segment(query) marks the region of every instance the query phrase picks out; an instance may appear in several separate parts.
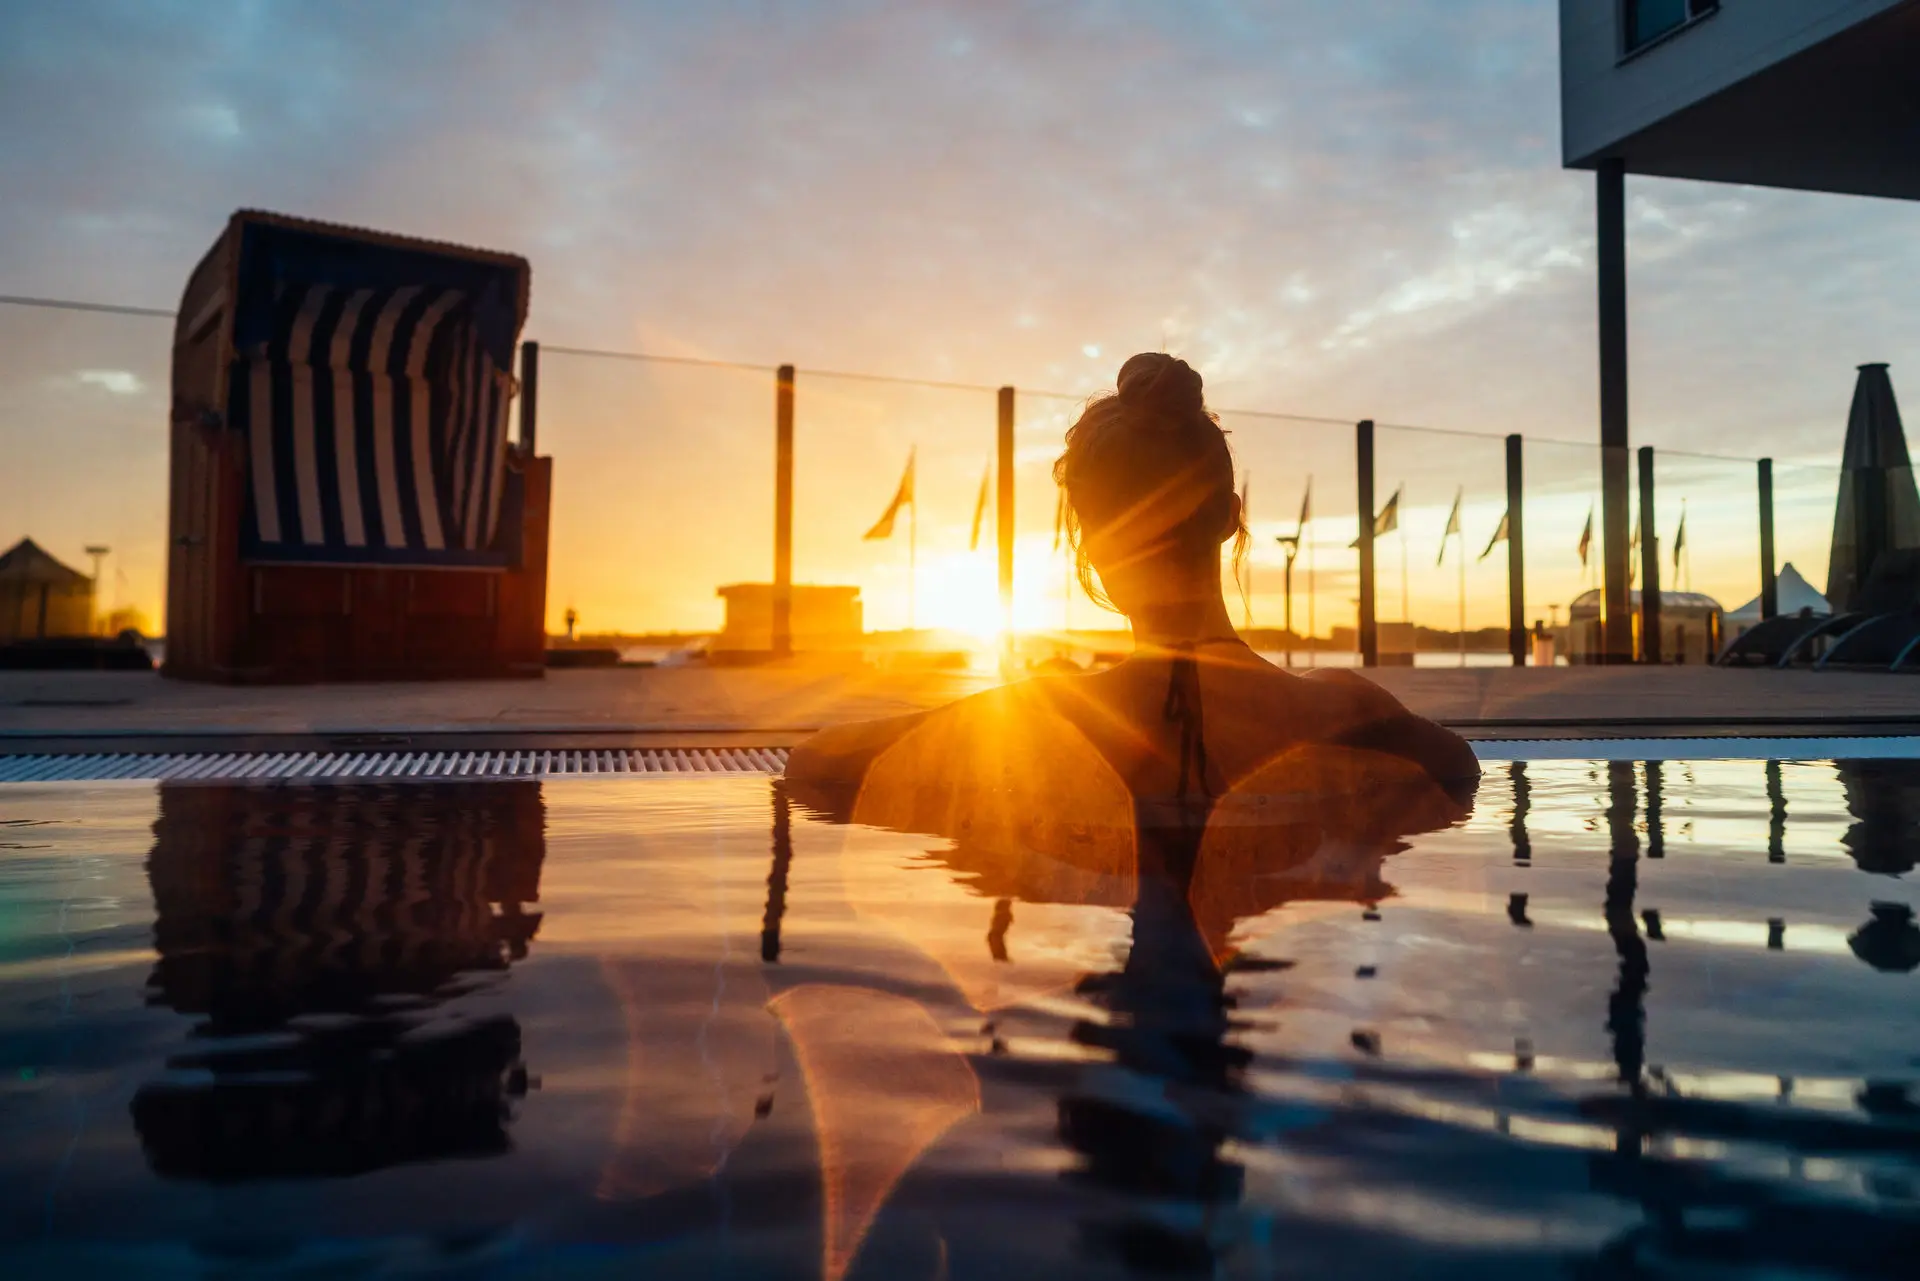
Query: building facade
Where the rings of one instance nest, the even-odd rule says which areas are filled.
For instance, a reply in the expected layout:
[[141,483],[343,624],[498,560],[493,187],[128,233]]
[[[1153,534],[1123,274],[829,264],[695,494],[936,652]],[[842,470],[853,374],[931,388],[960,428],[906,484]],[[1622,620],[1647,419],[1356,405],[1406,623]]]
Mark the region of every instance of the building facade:
[[1920,108],[1912,87],[1916,53],[1920,55],[1920,5],[1913,0],[1560,0],[1563,162],[1570,168],[1598,169],[1604,160],[1619,159],[1630,174],[1920,199],[1920,159],[1911,148]]
[[[1599,396],[1602,484],[1600,662],[1633,662],[1635,623],[1629,597],[1630,451],[1625,177],[1629,174],[1920,200],[1920,44],[1920,0],[1560,0],[1563,163],[1595,173]],[[1771,595],[1772,566],[1762,567],[1763,595]]]

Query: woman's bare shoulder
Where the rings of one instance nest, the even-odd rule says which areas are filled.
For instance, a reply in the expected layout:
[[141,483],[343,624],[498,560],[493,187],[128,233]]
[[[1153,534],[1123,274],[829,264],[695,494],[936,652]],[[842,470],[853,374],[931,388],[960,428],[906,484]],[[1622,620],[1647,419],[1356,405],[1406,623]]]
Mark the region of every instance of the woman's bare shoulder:
[[1044,676],[986,690],[934,709],[899,716],[829,727],[818,731],[790,751],[785,774],[792,781],[830,785],[858,785],[875,759],[910,733],[918,730],[964,732],[984,721],[1053,704],[1059,682],[1083,678]]
[[927,718],[930,711],[827,727],[816,732],[790,750],[784,775],[791,781],[824,785],[857,785],[875,757]]
[[1452,731],[1410,710],[1389,690],[1360,673],[1349,669],[1319,668],[1297,675],[1276,668],[1261,684],[1271,687],[1276,698],[1288,698],[1288,721],[1300,742],[1350,747],[1402,758],[1421,767],[1432,777],[1443,782],[1478,778],[1478,763],[1467,743]]

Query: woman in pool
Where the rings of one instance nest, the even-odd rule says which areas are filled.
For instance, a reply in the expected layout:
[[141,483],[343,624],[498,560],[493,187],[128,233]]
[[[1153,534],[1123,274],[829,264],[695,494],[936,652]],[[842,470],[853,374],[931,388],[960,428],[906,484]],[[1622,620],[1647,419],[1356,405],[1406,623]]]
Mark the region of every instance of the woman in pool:
[[1114,393],[1092,400],[1070,431],[1053,473],[1064,492],[1082,586],[1131,620],[1135,653],[1107,671],[1042,677],[988,692],[927,713],[826,729],[795,748],[786,769],[790,781],[819,788],[858,788],[884,755],[896,786],[904,766],[917,786],[945,788],[998,778],[1026,787],[1064,755],[1054,747],[1065,733],[1103,759],[1112,780],[1137,802],[1222,797],[1302,748],[1352,749],[1451,788],[1478,779],[1476,757],[1458,735],[1413,714],[1382,688],[1354,672],[1328,669],[1297,676],[1258,657],[1233,628],[1221,587],[1221,547],[1231,541],[1238,561],[1248,541],[1226,436],[1204,404],[1202,377],[1184,361],[1149,352],[1124,363]]

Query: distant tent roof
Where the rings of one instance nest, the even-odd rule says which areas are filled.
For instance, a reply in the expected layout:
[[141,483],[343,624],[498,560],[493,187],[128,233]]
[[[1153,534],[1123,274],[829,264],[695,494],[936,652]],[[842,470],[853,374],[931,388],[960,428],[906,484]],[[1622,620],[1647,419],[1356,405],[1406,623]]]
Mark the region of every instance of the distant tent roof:
[[[1799,614],[1804,608],[1816,615],[1832,614],[1830,603],[1808,583],[1792,563],[1788,561],[1776,576],[1778,614],[1790,616]],[[1729,622],[1741,623],[1760,620],[1761,599],[1757,596],[1738,608],[1727,613],[1726,617]]]
[[20,583],[42,583],[58,585],[73,585],[90,584],[91,580],[85,575],[61,563],[29,538],[24,538],[0,557],[0,581]]

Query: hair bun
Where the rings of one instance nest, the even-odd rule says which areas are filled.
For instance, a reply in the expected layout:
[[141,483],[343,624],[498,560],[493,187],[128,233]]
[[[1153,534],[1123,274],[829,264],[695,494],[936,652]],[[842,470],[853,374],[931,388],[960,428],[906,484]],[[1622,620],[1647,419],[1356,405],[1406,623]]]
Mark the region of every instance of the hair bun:
[[1164,353],[1140,353],[1128,359],[1120,369],[1117,381],[1117,396],[1123,404],[1175,418],[1199,417],[1205,414],[1202,376],[1184,361]]

